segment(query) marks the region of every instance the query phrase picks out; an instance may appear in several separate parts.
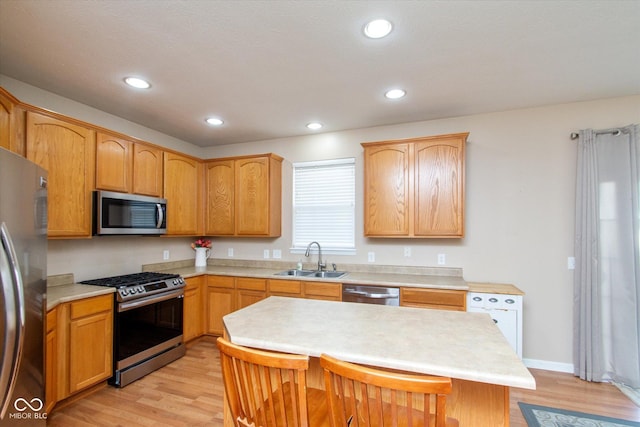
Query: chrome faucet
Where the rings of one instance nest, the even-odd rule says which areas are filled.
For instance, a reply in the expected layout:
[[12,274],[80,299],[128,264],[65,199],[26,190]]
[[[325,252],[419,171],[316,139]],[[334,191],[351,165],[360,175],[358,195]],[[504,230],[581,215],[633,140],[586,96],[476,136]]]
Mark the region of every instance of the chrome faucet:
[[318,249],[318,266],[317,271],[322,271],[325,267],[326,269],[326,264],[322,262],[322,253],[320,244],[316,241],[312,241],[314,242],[309,243],[306,249],[305,256],[305,257],[309,257],[310,255],[310,249],[313,244],[317,245]]

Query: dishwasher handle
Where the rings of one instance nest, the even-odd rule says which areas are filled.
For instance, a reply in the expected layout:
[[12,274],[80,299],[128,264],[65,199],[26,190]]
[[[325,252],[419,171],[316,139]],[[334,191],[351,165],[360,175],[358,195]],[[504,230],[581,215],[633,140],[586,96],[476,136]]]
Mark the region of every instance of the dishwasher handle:
[[399,296],[388,293],[374,293],[366,291],[360,291],[353,289],[346,288],[343,292],[343,295],[351,295],[368,298],[375,299],[387,299],[396,298]]

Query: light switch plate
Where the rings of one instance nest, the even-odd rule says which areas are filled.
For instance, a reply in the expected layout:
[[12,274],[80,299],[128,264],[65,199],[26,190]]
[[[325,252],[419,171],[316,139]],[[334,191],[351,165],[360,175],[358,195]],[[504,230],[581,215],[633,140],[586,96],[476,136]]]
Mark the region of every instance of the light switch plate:
[[278,249],[274,249],[272,253],[274,259],[281,259],[282,255],[281,252],[282,251]]
[[270,257],[270,253],[269,249],[265,249],[263,253],[264,260],[265,259],[269,259]]
[[233,257],[234,255],[234,248],[228,248],[228,257]]
[[567,262],[567,268],[570,270],[575,270],[575,257],[568,257]]
[[163,260],[169,260],[170,258],[170,251],[168,250],[164,250],[163,253]]
[[375,252],[368,252],[368,262],[372,263],[375,262]]
[[446,254],[438,254],[438,259],[437,261],[438,265],[445,265],[446,263]]

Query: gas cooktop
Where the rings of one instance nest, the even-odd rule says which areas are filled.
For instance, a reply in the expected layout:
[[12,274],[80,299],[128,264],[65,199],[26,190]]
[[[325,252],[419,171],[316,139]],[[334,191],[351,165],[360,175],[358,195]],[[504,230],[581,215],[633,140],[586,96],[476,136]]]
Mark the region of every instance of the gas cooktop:
[[117,288],[117,300],[121,302],[161,293],[184,287],[184,280],[179,274],[174,274],[151,272],[144,272],[83,281],[79,282],[88,285],[111,287]]

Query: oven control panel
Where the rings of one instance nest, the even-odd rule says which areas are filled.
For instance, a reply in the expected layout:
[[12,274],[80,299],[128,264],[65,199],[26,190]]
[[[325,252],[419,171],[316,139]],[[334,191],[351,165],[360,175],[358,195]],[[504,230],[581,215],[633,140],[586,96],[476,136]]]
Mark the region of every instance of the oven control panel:
[[117,299],[121,302],[153,295],[169,291],[173,289],[183,288],[185,284],[183,277],[177,277],[151,283],[132,285],[119,288],[117,291]]

